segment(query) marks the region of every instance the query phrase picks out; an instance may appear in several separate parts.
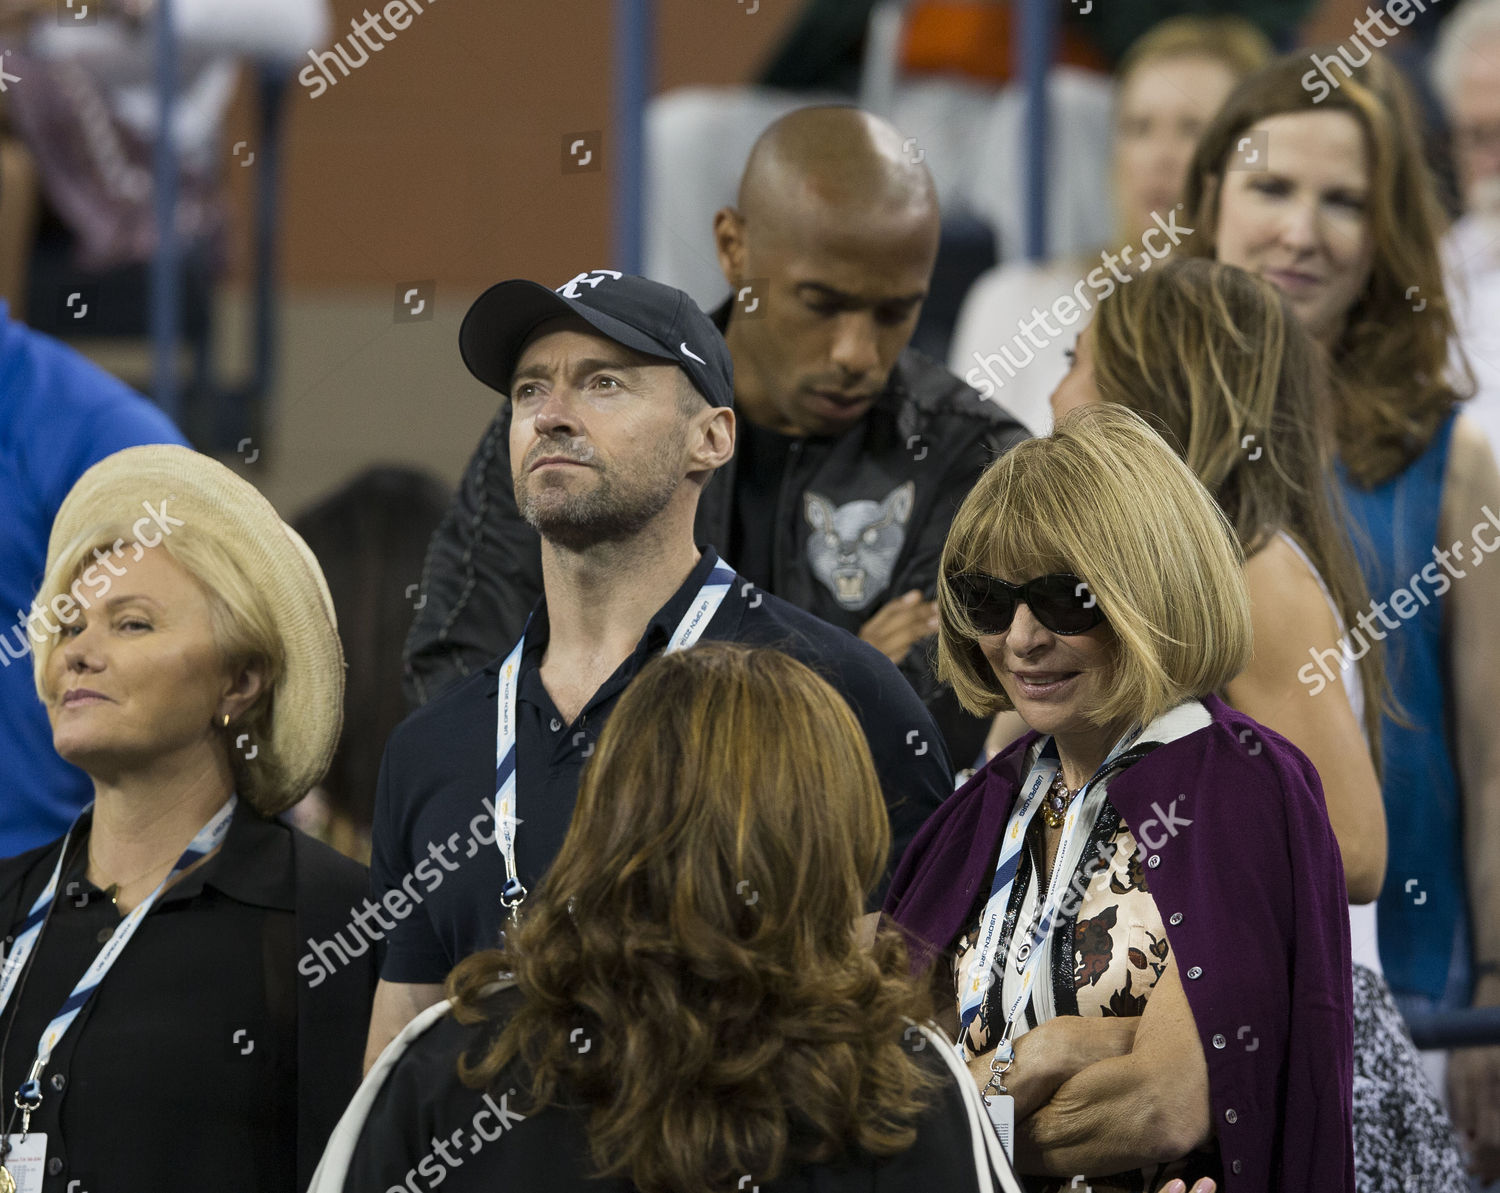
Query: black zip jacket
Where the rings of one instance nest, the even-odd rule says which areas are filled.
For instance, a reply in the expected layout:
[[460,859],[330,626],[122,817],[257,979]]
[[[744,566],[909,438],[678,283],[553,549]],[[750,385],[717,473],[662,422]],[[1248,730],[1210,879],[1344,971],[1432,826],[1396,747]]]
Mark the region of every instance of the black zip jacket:
[[[806,438],[793,443],[785,464],[772,532],[778,536],[770,592],[854,634],[887,602],[914,588],[933,599],[941,549],[956,509],[989,462],[1027,435],[1020,423],[934,362],[910,349],[902,354],[882,394],[861,423],[837,438]],[[496,414],[467,469],[455,499],[430,542],[417,613],[405,647],[405,691],[414,707],[512,647],[543,588],[539,536],[520,516],[514,498],[508,450],[509,402]],[[944,732],[955,766],[967,767],[982,747],[988,723],[963,712],[950,688],[937,682],[932,672],[933,642],[917,643],[900,666]],[[736,459],[706,485],[696,515],[695,538],[730,556]],[[727,303],[714,316],[721,329],[727,322]]]

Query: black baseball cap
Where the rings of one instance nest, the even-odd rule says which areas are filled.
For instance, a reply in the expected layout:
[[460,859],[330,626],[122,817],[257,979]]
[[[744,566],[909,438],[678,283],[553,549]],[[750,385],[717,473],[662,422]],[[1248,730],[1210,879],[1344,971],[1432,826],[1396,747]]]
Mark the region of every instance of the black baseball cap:
[[495,284],[478,297],[466,314],[460,330],[460,348],[465,364],[476,378],[507,396],[524,345],[543,322],[561,315],[572,314],[583,319],[602,335],[629,348],[680,366],[706,401],[715,406],[733,406],[733,366],[725,340],[709,318],[685,292],[646,278],[603,269],[582,272],[555,291],[530,280],[513,279]]

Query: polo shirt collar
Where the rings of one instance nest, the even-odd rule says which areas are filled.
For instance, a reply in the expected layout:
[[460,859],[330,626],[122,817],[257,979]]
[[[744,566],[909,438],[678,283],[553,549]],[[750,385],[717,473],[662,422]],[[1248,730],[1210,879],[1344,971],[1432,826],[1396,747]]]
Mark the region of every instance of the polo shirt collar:
[[[695,599],[713,568],[721,562],[717,553],[711,546],[701,546],[700,558],[671,598],[652,616],[635,650],[589,700],[585,713],[601,700],[608,699],[634,677],[649,659],[664,648]],[[542,655],[551,635],[544,594],[535,607],[525,632],[526,640],[518,686],[518,698],[542,707],[545,691],[541,684],[539,671]],[[502,660],[497,659],[487,670],[498,676]]]
[[295,885],[291,853],[290,827],[262,816],[241,796],[220,853],[201,870],[179,886],[187,893],[195,893],[194,886],[211,887],[241,903],[286,911],[295,911]]
[[[673,596],[652,616],[632,658],[644,663],[646,657],[665,644],[720,558],[712,546],[702,546],[700,558]],[[523,655],[523,668],[540,663],[540,655],[550,639],[550,625],[544,593],[534,607],[525,631],[526,645]],[[498,676],[504,657],[500,656],[485,668],[488,673]]]
[[[295,911],[295,884],[292,870],[289,827],[261,817],[245,798],[241,796],[219,851],[201,867],[163,893],[159,900],[160,907],[196,897],[206,888],[212,888],[240,903],[286,911]],[[85,871],[87,851],[80,849],[72,867],[80,877]],[[91,831],[92,812],[85,818]]]

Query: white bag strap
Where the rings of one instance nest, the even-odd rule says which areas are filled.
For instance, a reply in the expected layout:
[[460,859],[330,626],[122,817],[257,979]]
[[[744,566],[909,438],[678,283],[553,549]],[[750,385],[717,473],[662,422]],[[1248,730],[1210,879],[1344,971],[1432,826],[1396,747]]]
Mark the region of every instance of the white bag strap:
[[992,1126],[976,1085],[956,1047],[935,1024],[918,1024],[926,1039],[932,1043],[959,1087],[968,1118],[976,1168],[977,1187],[981,1193],[993,1193],[998,1188],[1003,1193],[1026,1193],[1021,1186]]
[[[451,1008],[451,1000],[444,1000],[420,1012],[384,1049],[361,1083],[335,1128],[311,1181],[307,1193],[342,1193],[354,1150],[372,1106],[387,1077],[411,1043],[447,1014]],[[513,978],[507,978],[483,990],[485,996],[514,985]]]

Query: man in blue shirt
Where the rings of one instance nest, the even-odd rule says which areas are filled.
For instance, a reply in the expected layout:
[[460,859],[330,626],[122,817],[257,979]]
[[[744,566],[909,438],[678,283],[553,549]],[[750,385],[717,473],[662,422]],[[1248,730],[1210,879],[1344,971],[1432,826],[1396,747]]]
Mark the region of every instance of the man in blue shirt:
[[32,661],[25,621],[43,575],[49,533],[57,511],[78,477],[98,460],[127,447],[156,443],[186,443],[171,421],[147,400],[69,348],[9,319],[5,304],[0,301],[0,792],[0,857],[18,854],[59,837],[92,795],[88,778],[54,753],[50,723],[34,689]]

